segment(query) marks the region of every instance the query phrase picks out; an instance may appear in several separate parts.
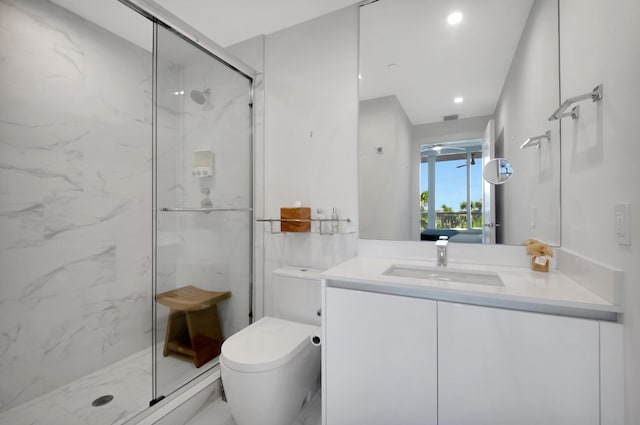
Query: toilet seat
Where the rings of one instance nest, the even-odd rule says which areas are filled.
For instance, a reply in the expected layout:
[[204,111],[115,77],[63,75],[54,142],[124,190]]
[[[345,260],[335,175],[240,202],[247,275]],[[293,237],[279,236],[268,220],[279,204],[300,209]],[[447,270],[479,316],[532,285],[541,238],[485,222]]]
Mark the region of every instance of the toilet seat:
[[309,337],[319,330],[319,327],[271,317],[265,317],[235,334],[226,340],[222,347],[221,361],[228,367],[234,370],[242,372],[260,372],[276,368],[288,362],[306,347],[311,345]]

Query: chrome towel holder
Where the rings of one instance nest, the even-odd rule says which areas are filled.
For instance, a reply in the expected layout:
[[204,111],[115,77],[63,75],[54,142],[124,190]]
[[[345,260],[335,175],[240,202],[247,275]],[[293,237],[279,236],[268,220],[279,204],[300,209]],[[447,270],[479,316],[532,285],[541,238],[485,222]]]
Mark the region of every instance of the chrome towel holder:
[[520,146],[520,149],[522,149],[535,146],[539,148],[541,141],[546,139],[548,141],[552,140],[551,139],[551,131],[549,130],[542,135],[537,136],[529,138]]
[[561,119],[565,117],[570,116],[575,120],[579,117],[579,107],[577,106],[571,109],[571,111],[564,113],[573,104],[584,100],[591,99],[593,103],[600,101],[602,98],[602,84],[598,84],[590,93],[588,93],[570,98],[564,101],[560,106],[548,119],[550,121]]

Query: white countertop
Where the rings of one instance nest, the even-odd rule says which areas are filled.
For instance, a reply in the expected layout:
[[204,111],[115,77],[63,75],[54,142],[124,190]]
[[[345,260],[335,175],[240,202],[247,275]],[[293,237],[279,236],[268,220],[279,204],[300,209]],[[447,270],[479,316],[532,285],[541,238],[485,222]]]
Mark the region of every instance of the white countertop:
[[493,272],[498,274],[505,286],[497,286],[384,275],[383,273],[393,265],[401,265],[417,267],[437,267],[434,261],[415,261],[391,258],[355,257],[322,273],[321,276],[328,281],[328,285],[350,289],[362,290],[433,299],[438,300],[552,313],[610,320],[616,320],[611,314],[623,312],[623,306],[610,303],[558,271],[540,272],[526,268],[502,266],[490,266],[473,264],[450,263],[442,270]]

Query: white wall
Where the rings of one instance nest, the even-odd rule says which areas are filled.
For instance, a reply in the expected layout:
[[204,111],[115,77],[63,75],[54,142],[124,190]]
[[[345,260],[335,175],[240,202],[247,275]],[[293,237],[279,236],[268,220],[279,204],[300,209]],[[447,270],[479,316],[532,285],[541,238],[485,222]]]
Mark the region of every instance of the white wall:
[[488,121],[495,117],[492,115],[467,118],[416,125],[413,128],[413,135],[414,145],[418,147],[424,144],[442,143],[446,142],[475,139],[479,139],[483,137]]
[[[357,246],[357,139],[358,107],[357,98],[358,79],[358,9],[351,7],[286,29],[276,33],[257,37],[232,46],[228,50],[257,71],[254,105],[254,205],[256,218],[279,218],[280,208],[290,206],[296,201],[312,208],[312,216],[316,217],[318,207],[330,214],[333,207],[339,208],[340,217],[352,219],[352,223],[341,223],[341,235],[299,234],[272,234],[268,223],[255,223],[254,319],[271,313],[271,274],[274,269],[288,265],[328,268],[356,254]],[[280,230],[276,223],[274,231]]]
[[[360,102],[359,121],[359,225],[360,239],[406,240],[416,240],[419,236],[419,232],[412,232],[411,217],[411,183],[410,178],[411,124],[396,95]],[[419,204],[414,204],[414,209],[419,208]],[[381,152],[376,148],[382,148]]]
[[[560,185],[560,127],[558,121],[549,122],[547,119],[558,105],[558,19],[558,0],[537,0],[533,4],[496,108],[496,138],[504,156],[513,164],[514,173],[509,182],[500,187],[502,200],[501,208],[503,243],[520,245],[528,238],[534,237],[556,246],[560,244],[560,194],[558,189]],[[519,149],[520,145],[528,138],[544,134],[551,130],[551,142],[543,141],[539,148]]]
[[330,236],[316,234],[270,234],[268,223],[264,225],[265,239],[265,313],[270,314],[270,283],[272,270],[283,265],[296,265],[327,268],[353,256],[357,248],[358,191],[357,187],[358,77],[358,7],[350,7],[266,36],[265,67],[266,112],[265,117],[265,214],[267,218],[279,218],[280,207],[290,206],[297,200],[314,211],[320,207],[329,213],[333,207],[338,208],[341,217],[350,218],[353,222],[341,225],[343,234]]
[[[603,99],[598,103],[584,102],[580,104],[581,117],[576,121],[564,118],[562,125],[562,247],[625,270],[625,312],[623,316],[625,338],[626,424],[640,424],[640,305],[640,189],[640,168],[638,164],[640,153],[638,117],[640,113],[640,86],[637,81],[640,70],[640,3],[636,0],[622,0],[614,2],[603,0],[561,0],[560,5],[561,83],[563,99],[588,92],[596,85],[602,83],[604,87]],[[614,236],[614,205],[623,202],[632,203],[631,230],[631,246],[618,245]]]
[[264,77],[265,47],[266,37],[262,35],[231,46],[226,49],[256,71],[253,87],[254,91],[253,102],[253,205],[254,212],[253,235],[254,242],[253,253],[253,314],[256,319],[264,315],[263,307],[264,291],[265,225],[260,222],[256,222],[254,218],[265,218],[265,196],[265,90]]
[[0,271],[0,412],[129,355],[150,345],[151,289],[151,54],[49,2],[33,0],[0,1],[0,90]]

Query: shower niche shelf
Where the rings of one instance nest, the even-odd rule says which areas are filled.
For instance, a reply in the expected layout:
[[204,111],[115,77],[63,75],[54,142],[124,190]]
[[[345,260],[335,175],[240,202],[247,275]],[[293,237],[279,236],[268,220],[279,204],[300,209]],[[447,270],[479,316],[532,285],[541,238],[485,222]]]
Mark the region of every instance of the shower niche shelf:
[[[257,222],[264,222],[270,224],[270,232],[273,234],[305,234],[314,233],[323,235],[346,234],[356,233],[354,232],[346,232],[341,229],[340,223],[351,223],[351,218],[322,218],[300,219],[270,219],[256,219]],[[311,231],[289,232],[281,232],[280,227],[281,223],[311,223]]]

